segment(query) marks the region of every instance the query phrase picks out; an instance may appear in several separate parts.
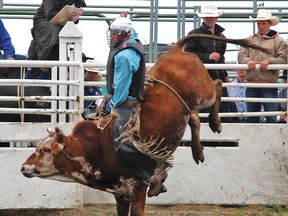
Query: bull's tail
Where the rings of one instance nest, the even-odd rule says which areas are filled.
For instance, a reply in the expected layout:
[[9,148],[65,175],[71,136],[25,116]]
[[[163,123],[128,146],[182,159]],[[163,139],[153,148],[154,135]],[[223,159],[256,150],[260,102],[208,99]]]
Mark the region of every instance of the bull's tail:
[[176,48],[182,49],[186,42],[190,41],[188,40],[192,40],[195,38],[201,38],[214,40],[219,41],[226,43],[230,43],[240,45],[244,47],[247,47],[259,50],[266,53],[268,53],[270,52],[266,49],[250,42],[249,40],[245,39],[233,39],[220,37],[212,35],[204,34],[191,34],[189,35],[188,35],[179,40],[175,45]]

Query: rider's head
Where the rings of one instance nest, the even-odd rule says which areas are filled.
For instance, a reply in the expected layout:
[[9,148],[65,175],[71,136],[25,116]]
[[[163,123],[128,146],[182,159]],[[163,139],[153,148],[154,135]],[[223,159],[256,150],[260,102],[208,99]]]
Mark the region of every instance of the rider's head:
[[132,37],[130,37],[133,30],[133,28],[132,21],[129,19],[125,17],[119,17],[113,21],[109,27],[109,31],[111,39],[111,42],[112,40],[113,44],[117,44],[121,43],[126,40],[130,39]]

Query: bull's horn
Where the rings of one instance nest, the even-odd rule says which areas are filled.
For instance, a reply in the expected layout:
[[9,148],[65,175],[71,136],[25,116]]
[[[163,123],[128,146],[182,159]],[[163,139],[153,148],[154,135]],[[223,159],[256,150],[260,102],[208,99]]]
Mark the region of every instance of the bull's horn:
[[55,127],[56,135],[55,139],[57,142],[61,142],[64,136],[63,131],[57,126]]
[[48,128],[47,131],[50,137],[52,137],[55,133],[56,131],[52,128]]

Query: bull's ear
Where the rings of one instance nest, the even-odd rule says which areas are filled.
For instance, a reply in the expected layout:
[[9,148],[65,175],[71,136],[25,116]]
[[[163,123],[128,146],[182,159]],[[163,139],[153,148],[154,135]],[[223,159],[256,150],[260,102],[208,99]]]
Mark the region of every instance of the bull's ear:
[[63,134],[63,132],[57,125],[55,128],[55,132],[58,134]]
[[64,147],[64,146],[58,143],[52,143],[51,148],[52,153],[55,155],[56,155],[60,152],[63,151]]

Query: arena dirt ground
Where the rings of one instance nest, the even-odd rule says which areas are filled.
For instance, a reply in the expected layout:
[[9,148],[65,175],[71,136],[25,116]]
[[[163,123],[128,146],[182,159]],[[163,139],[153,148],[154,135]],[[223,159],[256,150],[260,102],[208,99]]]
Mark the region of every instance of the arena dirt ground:
[[[288,206],[283,206],[275,205],[270,207],[260,206],[226,206],[204,205],[160,205],[146,205],[145,215],[148,216],[288,216]],[[37,209],[39,210],[32,209],[4,210],[0,210],[0,216],[117,216],[115,208],[115,205],[91,205],[73,209]]]

